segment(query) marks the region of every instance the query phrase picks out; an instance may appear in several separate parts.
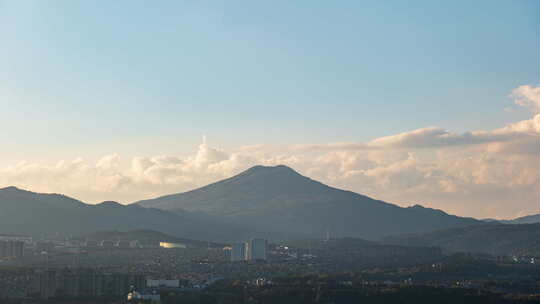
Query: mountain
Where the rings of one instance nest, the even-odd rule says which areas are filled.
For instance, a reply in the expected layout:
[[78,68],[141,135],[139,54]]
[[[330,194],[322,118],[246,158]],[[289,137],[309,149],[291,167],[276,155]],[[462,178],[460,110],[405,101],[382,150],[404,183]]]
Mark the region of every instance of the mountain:
[[134,203],[139,206],[177,212],[198,212],[243,226],[275,233],[287,234],[292,237],[321,237],[329,233],[334,237],[357,237],[369,239],[376,239],[384,236],[405,233],[423,232],[446,228],[473,225],[482,222],[469,218],[463,218],[446,214],[442,211],[417,206],[405,208],[373,199],[353,192],[333,188],[301,175],[289,167],[283,166],[268,167],[256,166],[228,179],[188,192],[170,195]]
[[527,224],[540,223],[540,214],[536,214],[532,215],[529,215],[508,220],[487,219],[482,219],[482,221],[489,223],[494,223],[515,224]]
[[489,224],[479,225],[462,228],[457,228],[441,230],[427,233],[395,236],[383,239],[385,243],[406,246],[430,246],[439,247],[448,252],[462,252],[483,253],[495,255],[532,255],[536,256],[540,255],[540,224],[512,224],[490,223]]
[[540,223],[540,214],[536,214],[534,215],[530,215],[522,217],[517,218],[512,220],[503,221],[504,223],[515,224],[527,224]]
[[249,236],[245,229],[229,223],[223,223],[217,219],[198,214],[186,212],[171,212],[150,208],[142,208],[136,205],[125,206],[115,202],[105,202],[95,205],[90,205],[69,197],[57,194],[44,194],[27,191],[12,187],[0,189],[0,233],[8,233],[27,234],[36,236],[59,233],[63,235],[79,235],[99,230],[118,230],[151,229],[181,237],[192,239],[213,240],[223,240],[235,235],[246,238]]

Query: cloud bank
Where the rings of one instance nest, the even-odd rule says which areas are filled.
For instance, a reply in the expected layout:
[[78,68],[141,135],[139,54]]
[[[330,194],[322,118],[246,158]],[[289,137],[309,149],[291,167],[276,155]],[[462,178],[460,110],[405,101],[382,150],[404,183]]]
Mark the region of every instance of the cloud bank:
[[474,131],[458,134],[436,127],[429,127],[375,139],[368,142],[353,142],[293,145],[286,147],[274,147],[263,145],[240,147],[231,151],[220,149],[203,142],[191,156],[163,156],[123,158],[116,154],[107,155],[93,162],[78,158],[71,161],[61,161],[52,165],[23,162],[0,169],[0,186],[13,185],[35,191],[64,193],[88,202],[96,202],[113,199],[125,203],[166,194],[190,190],[233,175],[255,165],[272,165],[285,164],[310,177],[334,186],[351,190],[403,205],[420,204],[443,209],[456,214],[480,217],[510,218],[521,215],[540,212],[540,87],[526,85],[516,88],[510,95],[517,105],[531,110],[533,118],[516,122],[491,131]]

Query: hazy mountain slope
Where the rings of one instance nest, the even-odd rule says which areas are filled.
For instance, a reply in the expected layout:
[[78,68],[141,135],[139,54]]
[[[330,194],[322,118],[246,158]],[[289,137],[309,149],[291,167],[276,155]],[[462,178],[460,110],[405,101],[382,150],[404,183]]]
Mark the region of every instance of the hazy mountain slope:
[[511,224],[527,224],[540,223],[540,214],[536,214],[534,215],[530,215],[522,217],[517,218],[512,220],[503,221],[503,222]]
[[274,232],[287,233],[292,236],[324,236],[328,230],[334,237],[359,237],[373,239],[392,234],[429,231],[444,228],[477,224],[477,220],[452,216],[441,211],[420,207],[403,208],[348,191],[339,190],[302,176],[290,168],[284,166],[268,167],[256,166],[236,176],[189,192],[171,195],[135,203],[140,206],[158,208],[165,210],[179,210],[196,211],[219,217],[230,222]]
[[540,254],[540,224],[530,224],[514,225],[493,223],[477,226],[462,228],[456,228],[437,231],[421,234],[405,235],[389,237],[384,240],[386,243],[399,245],[414,246],[434,246],[443,248],[446,252],[464,252],[485,253],[497,255],[510,254],[525,254],[536,255]]
[[485,219],[482,219],[482,221],[487,222],[493,223],[494,222],[498,223],[511,224],[527,224],[540,223],[540,214],[532,214],[534,215],[529,215],[508,220]]
[[8,188],[0,189],[0,233],[18,233],[36,235],[58,233],[69,235],[74,235],[92,232],[98,230],[118,230],[151,229],[171,234],[175,236],[193,239],[216,240],[225,240],[237,236],[249,238],[249,233],[235,225],[225,224],[214,218],[186,212],[171,212],[150,208],[143,208],[135,205],[126,206],[113,202],[106,202],[95,205],[89,205],[62,195],[52,194],[41,194],[10,187]]

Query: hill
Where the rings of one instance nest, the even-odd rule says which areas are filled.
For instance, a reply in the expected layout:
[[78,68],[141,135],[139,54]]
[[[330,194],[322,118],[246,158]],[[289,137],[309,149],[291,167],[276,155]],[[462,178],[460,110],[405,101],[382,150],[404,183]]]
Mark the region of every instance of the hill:
[[495,255],[508,255],[512,254],[521,255],[540,255],[540,224],[508,224],[492,223],[473,227],[446,229],[427,233],[396,236],[385,238],[385,243],[407,246],[432,246],[439,247],[450,253],[457,252],[462,252],[483,253]]
[[529,215],[508,220],[490,219],[482,219],[482,221],[489,223],[493,223],[514,224],[527,224],[540,223],[540,214],[532,214],[534,215]]
[[540,214],[536,214],[534,215],[530,215],[517,218],[512,220],[504,221],[505,223],[514,224],[527,224],[540,223]]
[[307,237],[322,237],[328,232],[334,237],[354,237],[374,239],[393,234],[423,232],[446,228],[473,225],[481,222],[474,219],[451,216],[442,211],[417,206],[404,208],[348,191],[333,188],[301,175],[289,167],[283,166],[268,167],[256,166],[228,179],[188,192],[164,196],[154,199],[136,202],[133,205],[170,211],[197,212],[222,219],[227,222],[274,233],[286,234],[292,237],[300,236]]
[[223,223],[217,219],[198,214],[186,212],[171,212],[150,208],[143,208],[136,205],[125,206],[115,202],[105,202],[95,205],[91,205],[63,195],[34,193],[13,187],[0,189],[0,233],[11,233],[35,235],[57,234],[66,235],[79,235],[100,230],[123,230],[146,229],[154,230],[189,239],[214,240],[226,240],[233,236],[244,238],[250,237],[248,231],[231,223]]

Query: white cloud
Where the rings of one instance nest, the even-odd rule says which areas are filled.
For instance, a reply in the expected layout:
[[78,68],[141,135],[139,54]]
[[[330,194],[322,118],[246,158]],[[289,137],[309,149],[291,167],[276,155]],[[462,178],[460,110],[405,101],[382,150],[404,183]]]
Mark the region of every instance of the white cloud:
[[510,96],[515,99],[515,103],[520,106],[529,108],[535,113],[540,113],[540,87],[535,87],[528,85],[523,85],[513,90]]
[[509,124],[505,127],[494,131],[495,134],[511,134],[515,135],[519,134],[540,135],[540,114],[538,114],[529,120],[525,120],[514,123]]
[[441,128],[432,127],[415,130],[395,135],[388,136],[376,139],[370,142],[369,145],[374,147],[401,148],[430,148],[448,146],[453,146],[477,144],[493,141],[504,141],[509,139],[508,137],[499,135],[497,136],[488,132],[471,132],[460,134],[455,134]]

